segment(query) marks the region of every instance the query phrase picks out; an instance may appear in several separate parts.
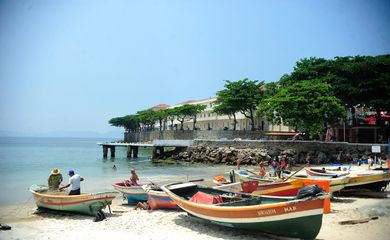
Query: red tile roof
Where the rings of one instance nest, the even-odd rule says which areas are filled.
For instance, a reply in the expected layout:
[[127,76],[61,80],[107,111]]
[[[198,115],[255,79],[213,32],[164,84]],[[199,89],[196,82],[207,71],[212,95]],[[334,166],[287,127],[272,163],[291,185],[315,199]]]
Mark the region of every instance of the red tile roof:
[[159,104],[157,105],[152,107],[152,109],[158,110],[163,109],[165,109],[171,106],[167,104]]

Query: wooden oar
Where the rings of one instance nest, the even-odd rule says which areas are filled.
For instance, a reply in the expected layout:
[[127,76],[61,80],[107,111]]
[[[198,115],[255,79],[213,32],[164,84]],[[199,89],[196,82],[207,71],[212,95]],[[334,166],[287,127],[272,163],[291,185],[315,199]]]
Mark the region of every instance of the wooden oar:
[[197,182],[204,181],[203,177],[202,179],[196,179],[190,180],[187,182]]
[[257,176],[262,177],[260,175],[256,174],[256,173],[249,170],[245,170]]
[[297,173],[307,166],[307,164],[304,165],[292,174],[288,177],[281,182],[283,182],[287,181],[289,179]]

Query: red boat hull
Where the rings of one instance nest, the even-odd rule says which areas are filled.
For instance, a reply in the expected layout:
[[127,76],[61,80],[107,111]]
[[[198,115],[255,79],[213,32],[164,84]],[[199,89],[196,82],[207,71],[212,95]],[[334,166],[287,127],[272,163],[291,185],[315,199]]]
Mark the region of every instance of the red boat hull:
[[147,201],[152,210],[161,209],[176,209],[177,207],[176,203],[174,203],[172,199],[167,195],[163,192],[157,191],[153,191],[153,190],[148,192],[148,199]]

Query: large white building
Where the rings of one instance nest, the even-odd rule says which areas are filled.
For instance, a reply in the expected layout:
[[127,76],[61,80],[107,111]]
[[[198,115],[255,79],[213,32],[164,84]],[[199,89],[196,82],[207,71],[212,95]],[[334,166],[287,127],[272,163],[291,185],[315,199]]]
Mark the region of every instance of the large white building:
[[[181,106],[187,104],[200,104],[206,106],[205,110],[201,113],[197,115],[197,119],[196,126],[198,130],[233,130],[234,126],[234,121],[233,116],[223,115],[219,115],[213,112],[213,104],[216,100],[216,96],[212,98],[205,99],[199,100],[192,100],[180,103],[176,105],[170,106],[164,105],[168,108],[173,108]],[[260,117],[255,117],[255,128],[267,132],[293,132],[293,129],[291,127],[280,125],[274,125],[270,124],[264,119]],[[236,115],[237,124],[236,126],[236,130],[250,130],[251,128],[250,119],[245,117],[243,113],[237,112]],[[193,119],[189,118],[183,123],[184,130],[193,130]],[[176,120],[172,124],[178,128],[180,127],[180,122]],[[159,123],[156,123],[155,127],[159,129]],[[153,107],[162,106],[162,104]]]

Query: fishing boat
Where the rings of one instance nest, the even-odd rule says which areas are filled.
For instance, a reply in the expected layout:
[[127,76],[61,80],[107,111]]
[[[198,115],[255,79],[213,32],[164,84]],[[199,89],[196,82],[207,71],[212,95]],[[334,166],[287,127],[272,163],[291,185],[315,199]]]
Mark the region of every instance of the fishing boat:
[[390,171],[387,169],[377,169],[375,170],[371,170],[356,172],[352,172],[350,176],[349,180],[346,184],[345,189],[351,189],[356,188],[363,189],[367,189],[375,191],[381,191],[386,188],[389,183],[390,179]]
[[144,188],[146,192],[148,195],[147,202],[152,210],[163,209],[176,209],[177,207],[176,203],[162,190],[159,186],[153,184],[149,184],[144,187]]
[[78,195],[69,195],[65,192],[58,192],[48,191],[48,187],[44,185],[35,185],[30,186],[29,190],[33,195],[34,200],[39,208],[45,208],[53,210],[73,212],[82,214],[87,215],[95,216],[98,212],[106,207],[111,205],[113,199],[116,197],[117,193],[115,192],[106,192],[90,193]]
[[135,185],[131,185],[131,183],[129,182],[123,181],[125,182],[118,182],[111,185],[118,191],[122,193],[125,198],[127,198],[128,204],[131,205],[135,205],[139,202],[147,201],[148,197],[148,195],[144,189],[142,184]]
[[296,196],[299,190],[305,186],[306,186],[304,181],[300,179],[290,179],[286,181],[269,183],[259,184],[256,190],[252,192],[252,194],[259,195],[277,196],[286,197]]
[[305,168],[307,175],[312,176],[330,177],[336,177],[345,176],[349,174],[349,171],[331,171],[327,170],[324,168],[320,169],[312,168]]
[[235,183],[222,185],[214,187],[216,189],[224,190],[228,191],[250,193],[256,195],[276,196],[285,197],[295,197],[300,189],[307,185],[304,180],[298,179],[290,179],[284,182],[280,181],[281,182],[264,183],[256,181],[252,181]]
[[247,170],[241,169],[243,170],[235,171],[234,170],[234,174],[238,176],[240,181],[244,182],[253,181],[257,181],[265,183],[270,183],[275,181],[277,179],[275,178],[266,178],[259,175],[249,170]]
[[306,182],[306,186],[308,181],[309,183],[313,182],[326,180],[324,181],[329,181],[330,192],[332,193],[337,192],[343,189],[349,181],[350,177],[351,176],[338,176],[334,177],[326,176],[315,176],[305,175],[299,174],[301,175],[295,175],[290,178],[294,179],[298,179],[302,181]]
[[161,187],[176,204],[190,215],[220,225],[233,228],[244,229],[269,233],[289,237],[308,239],[315,239],[321,228],[325,193],[315,185],[306,187],[317,187],[318,191],[312,191],[313,195],[300,196],[296,198],[257,196],[223,191],[205,187],[191,183],[176,183],[165,185]]

